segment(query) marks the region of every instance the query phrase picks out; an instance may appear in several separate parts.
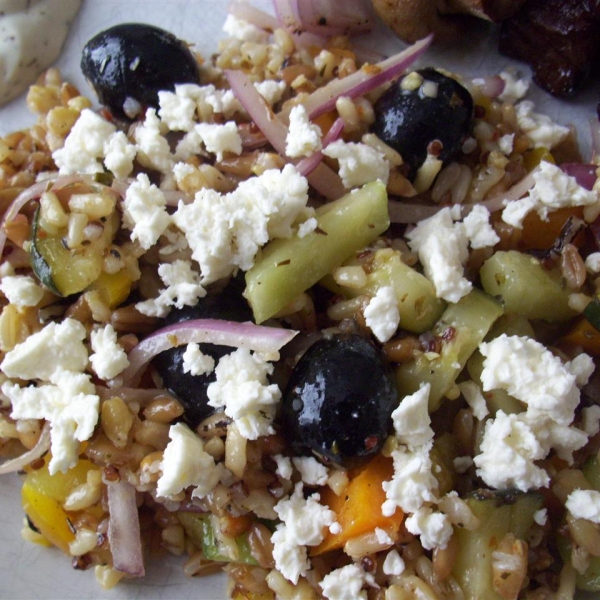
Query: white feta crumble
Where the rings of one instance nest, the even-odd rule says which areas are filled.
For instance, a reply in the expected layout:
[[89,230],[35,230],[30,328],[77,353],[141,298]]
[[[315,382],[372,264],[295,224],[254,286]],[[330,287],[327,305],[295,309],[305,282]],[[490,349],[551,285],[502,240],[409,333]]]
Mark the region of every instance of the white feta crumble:
[[31,276],[21,275],[10,275],[3,277],[0,281],[0,290],[6,297],[10,303],[18,307],[36,306],[42,299],[44,295],[44,290]]
[[321,150],[322,146],[321,141],[322,133],[320,128],[316,125],[310,122],[307,111],[303,105],[300,104],[293,107],[289,116],[289,129],[286,138],[286,147],[285,151],[288,157],[295,158],[309,156]]
[[327,482],[329,474],[327,468],[313,457],[294,457],[292,460],[294,466],[300,474],[302,482],[307,485],[325,485]]
[[287,164],[281,171],[274,169],[267,170],[262,175],[243,181],[234,191],[223,195],[211,189],[202,189],[196,193],[194,201],[190,204],[180,203],[177,211],[173,216],[173,221],[185,234],[192,252],[192,258],[199,263],[204,285],[230,275],[237,266],[245,271],[252,267],[258,249],[272,238],[286,238],[292,236],[294,223],[298,217],[307,213],[308,183],[291,164]]
[[532,173],[534,184],[525,197],[508,202],[502,213],[502,220],[516,228],[522,229],[524,217],[532,211],[536,211],[542,220],[547,220],[548,212],[553,212],[561,208],[573,206],[584,206],[586,210],[592,211],[597,214],[599,202],[598,194],[592,190],[588,190],[579,184],[575,178],[567,174],[559,167],[547,161],[542,161]]
[[276,474],[284,480],[288,480],[292,477],[293,471],[292,461],[291,461],[290,457],[283,455],[279,454],[273,456],[277,466],[276,470]]
[[397,408],[391,414],[396,437],[399,442],[411,448],[415,448],[428,443],[433,439],[434,433],[430,425],[431,421],[428,408],[429,395],[431,386],[428,382],[421,385],[420,389],[411,395],[404,397]]
[[587,384],[591,376],[595,370],[595,364],[593,358],[585,353],[581,353],[572,359],[572,360],[565,363],[566,368],[575,376],[577,386],[581,387]]
[[136,307],[143,315],[165,317],[171,307],[196,306],[198,299],[206,296],[206,291],[200,283],[199,273],[194,270],[190,261],[178,259],[170,263],[159,264],[158,274],[167,287],[161,290],[157,298],[137,303]]
[[155,109],[149,108],[146,112],[144,121],[134,129],[134,139],[136,143],[138,160],[142,166],[156,170],[164,174],[171,172],[174,160],[170,150],[169,143],[162,133],[166,132],[166,125],[162,124],[158,117]]
[[481,379],[484,392],[500,388],[526,404],[528,413],[532,416],[548,417],[557,423],[567,426],[573,419],[574,411],[580,400],[580,395],[576,383],[576,377],[563,362],[542,344],[531,338],[520,336],[509,336],[503,334],[489,342],[481,344],[479,348],[484,357]]
[[100,379],[107,380],[114,378],[127,368],[130,364],[126,353],[123,347],[117,342],[117,334],[114,328],[111,324],[107,325],[91,332],[90,338],[93,352],[89,359],[93,369]]
[[6,376],[25,380],[35,380],[50,381],[59,372],[66,371],[83,372],[88,364],[88,352],[83,342],[86,337],[86,328],[78,321],[68,317],[60,323],[51,322],[40,331],[35,333],[6,353],[0,367]]
[[429,443],[412,450],[402,446],[392,452],[394,467],[394,476],[392,480],[382,484],[387,499],[382,506],[382,515],[391,517],[398,506],[406,513],[414,513],[426,502],[431,502],[435,500],[435,491],[438,486],[437,481],[432,472],[432,463],[429,453],[433,442]]
[[270,106],[271,106],[280,101],[287,87],[285,81],[268,80],[258,82],[254,82],[254,87]]
[[498,141],[498,145],[500,150],[504,155],[508,156],[512,153],[514,145],[514,134],[506,134],[501,136]]
[[198,343],[188,343],[183,354],[183,371],[194,376],[198,376],[207,374],[213,371],[215,365],[215,361],[213,357],[202,352]]
[[324,597],[328,600],[367,600],[367,592],[362,589],[366,581],[366,573],[362,567],[355,563],[353,563],[334,570],[325,576],[319,584],[323,592]]
[[156,496],[166,497],[173,496],[193,485],[192,497],[202,498],[212,491],[219,481],[223,472],[222,465],[216,464],[212,456],[205,451],[202,440],[186,425],[181,422],[170,426],[169,433],[170,440],[164,451],[161,466],[161,475],[157,482]]
[[226,415],[233,419],[243,437],[251,440],[274,433],[272,422],[282,393],[276,384],[269,384],[268,377],[273,371],[273,365],[246,349],[241,348],[221,358],[215,369],[216,381],[208,385],[207,392],[210,406],[224,409]]
[[495,245],[501,240],[489,221],[490,217],[490,212],[485,206],[479,205],[474,205],[469,213],[462,221],[462,227],[465,235],[469,241],[471,248],[476,249],[491,247]]
[[384,560],[382,568],[385,575],[397,576],[401,575],[404,571],[406,567],[404,561],[396,549],[391,549],[387,554]]
[[407,530],[415,535],[419,535],[421,543],[425,549],[431,550],[435,548],[445,549],[453,532],[453,528],[446,514],[437,511],[433,511],[430,507],[423,506],[412,514],[408,516],[405,523]]
[[547,513],[547,509],[545,508],[541,508],[543,509],[540,509],[534,513],[534,520],[538,525],[543,526],[546,524],[548,516]]
[[543,147],[550,150],[556,146],[566,138],[569,133],[569,128],[560,125],[552,121],[551,117],[534,112],[534,103],[529,100],[524,100],[515,105],[517,119],[519,126],[528,136],[532,141],[535,148]]
[[265,43],[268,39],[268,33],[264,30],[249,22],[234,15],[229,12],[223,26],[223,31],[230,36],[244,42]]
[[190,131],[195,126],[196,101],[189,93],[189,88],[176,84],[174,92],[168,91],[158,91],[159,107],[158,114],[162,122],[166,124],[170,131]]
[[596,405],[590,405],[592,406],[582,408],[582,428],[589,437],[596,435],[600,430],[600,406]]
[[387,532],[383,529],[377,527],[374,531],[375,535],[377,539],[378,543],[383,545],[386,544],[393,545],[394,541]]
[[101,158],[103,158],[105,145],[110,137],[116,130],[115,126],[90,109],[86,108],[81,113],[65,140],[64,146],[54,151],[52,156],[61,174],[86,173],[90,174],[102,172]]
[[450,302],[457,302],[471,291],[473,285],[463,275],[463,265],[468,257],[468,240],[460,227],[454,225],[450,208],[445,207],[429,218],[421,221],[407,236],[411,250],[417,252],[426,276],[434,285],[437,296]]
[[364,315],[366,323],[378,340],[383,343],[388,341],[397,331],[400,321],[400,315],[397,297],[393,286],[381,286],[370,300],[364,310]]
[[158,239],[171,223],[171,218],[166,209],[166,201],[164,193],[156,186],[150,183],[148,176],[144,173],[140,173],[132,184],[128,187],[122,204],[123,210],[123,225],[132,231],[131,236],[132,241],[138,240],[143,249],[148,249],[156,243]]
[[478,384],[472,381],[466,381],[458,384],[460,390],[467,403],[470,407],[475,418],[482,421],[489,413],[485,399]]
[[207,151],[216,155],[218,162],[222,161],[225,153],[231,153],[236,155],[240,155],[242,151],[242,141],[237,129],[237,124],[233,121],[229,121],[223,124],[216,124],[200,123],[195,126],[195,130],[201,139]]
[[280,500],[274,508],[282,523],[278,525],[271,538],[273,545],[273,556],[277,570],[283,574],[291,583],[297,584],[299,577],[307,572],[310,568],[306,546],[316,546],[324,539],[325,529],[335,523],[335,513],[319,503],[320,496],[317,492],[305,499],[303,493],[303,486],[300,482],[295,487],[293,494],[288,498]]
[[565,506],[575,519],[584,519],[600,525],[600,492],[596,490],[588,490],[576,489],[570,493],[565,503]]
[[505,82],[504,90],[497,98],[503,102],[513,104],[525,97],[529,89],[530,82],[524,78],[519,77],[517,73],[511,70],[506,70],[501,72],[499,76]]
[[585,260],[585,265],[587,272],[593,275],[600,273],[600,252],[595,252],[588,255]]
[[[88,374],[58,369],[50,374],[50,384],[23,387],[11,382],[5,382],[2,386],[2,392],[10,399],[12,406],[11,417],[15,419],[46,419],[50,424],[51,453],[52,457],[49,464],[49,471],[52,476],[59,471],[65,472],[76,464],[78,460],[80,442],[88,440],[93,433],[98,420],[99,408],[99,400],[95,387],[91,382]],[[36,368],[41,365],[35,362]]]
[[366,183],[373,181],[380,180],[386,185],[388,181],[390,166],[384,155],[374,148],[364,143],[346,142],[342,140],[336,140],[323,149],[323,154],[331,158],[337,159],[339,163],[339,174],[345,188],[349,189],[361,186]]
[[116,131],[105,142],[103,151],[104,155],[104,166],[118,179],[124,179],[128,177],[133,170],[133,162],[136,156],[137,152],[135,145],[131,144],[123,131]]

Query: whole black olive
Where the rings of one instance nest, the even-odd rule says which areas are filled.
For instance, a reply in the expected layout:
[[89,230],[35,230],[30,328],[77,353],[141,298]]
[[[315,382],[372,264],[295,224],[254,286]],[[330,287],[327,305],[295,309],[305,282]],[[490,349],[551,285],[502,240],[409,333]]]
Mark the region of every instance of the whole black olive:
[[356,334],[339,334],[328,338],[323,338],[312,345],[299,360],[284,391],[281,412],[281,424],[284,434],[290,441],[294,450],[300,454],[313,453],[325,463],[332,462],[347,467],[354,466],[374,455],[380,450],[391,428],[391,414],[398,405],[398,395],[391,369],[382,359],[380,352],[370,341]]
[[[207,389],[209,384],[215,381],[214,371],[208,374],[195,376],[183,370],[183,355],[186,349],[185,345],[162,352],[154,358],[153,363],[161,377],[164,387],[176,396],[184,407],[183,419],[193,428],[215,410],[208,404]],[[189,320],[207,318],[228,320],[241,322],[251,320],[252,312],[242,295],[243,288],[237,278],[232,280],[221,293],[208,295],[200,300],[196,306],[173,310],[165,319],[164,326]],[[200,344],[200,351],[213,357],[216,362],[223,356],[234,351],[232,347],[209,344]]]
[[[446,163],[457,155],[471,130],[473,118],[473,100],[469,92],[455,80],[431,68],[416,71],[422,81],[417,78],[414,85],[407,84],[406,78],[395,82],[374,104],[375,120],[371,129],[380,139],[400,153],[404,161],[410,168],[409,177],[414,178],[418,169],[425,161],[429,145],[437,139],[442,147],[437,157]],[[407,76],[416,79],[413,73]]]
[[84,75],[89,81],[102,104],[108,107],[115,116],[124,119],[133,117],[131,110],[124,112],[125,101],[129,98],[138,103],[141,111],[147,106],[158,107],[158,92],[162,90],[173,90],[176,83],[198,83],[200,79],[198,63],[186,44],[170,33],[160,28],[144,24],[127,23],[115,26],[101,32],[91,39],[84,47],[81,62],[81,68]]

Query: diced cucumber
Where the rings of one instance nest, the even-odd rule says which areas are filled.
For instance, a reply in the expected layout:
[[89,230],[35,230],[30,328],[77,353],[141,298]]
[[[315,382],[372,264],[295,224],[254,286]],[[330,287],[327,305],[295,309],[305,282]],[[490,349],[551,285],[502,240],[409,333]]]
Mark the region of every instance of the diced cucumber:
[[483,340],[493,324],[502,314],[502,307],[495,299],[478,290],[474,289],[457,303],[448,306],[432,330],[435,335],[443,337],[442,348],[439,354],[433,356],[429,353],[420,354],[414,361],[399,365],[396,370],[396,378],[400,392],[404,394],[411,394],[417,391],[424,382],[430,383],[429,410],[433,411],[438,408],[443,398],[453,387],[457,377],[465,366],[467,361]]
[[275,239],[263,248],[254,265],[246,274],[246,288],[245,295],[252,308],[256,323],[261,323],[273,316],[338,266],[352,254],[370,244],[389,227],[386,189],[382,182],[372,182],[316,210],[317,229],[302,238],[297,236],[287,239]]
[[[376,250],[372,259],[369,263],[369,272],[367,276],[367,284],[358,290],[340,284],[341,292],[347,297],[353,297],[364,294],[373,297],[381,287],[390,286],[394,288],[398,303],[400,318],[400,328],[415,333],[422,333],[430,329],[440,317],[445,307],[445,302],[437,297],[433,284],[423,275],[402,261],[401,254],[397,251],[390,248]],[[348,265],[357,264],[355,259],[343,263]]]
[[536,492],[494,492],[487,490],[481,490],[466,496],[465,501],[480,522],[477,529],[471,530],[455,527],[458,551],[452,573],[461,587],[465,596],[465,600],[502,600],[502,596],[493,590],[492,554],[506,534],[512,533],[517,539],[525,540],[534,520],[534,515],[543,505],[543,496]]
[[208,560],[218,562],[233,562],[254,565],[259,564],[252,556],[247,533],[242,534],[234,538],[228,538],[219,532],[218,519],[215,515],[203,514],[182,511],[177,513],[179,520],[187,534],[197,547],[202,550],[204,557]]
[[488,294],[500,298],[504,305],[506,313],[516,313],[531,319],[541,319],[549,321],[562,321],[570,319],[577,314],[569,305],[569,290],[564,286],[559,268],[547,269],[535,257],[516,251],[501,251],[496,253],[485,262],[480,270],[481,283],[483,288]]

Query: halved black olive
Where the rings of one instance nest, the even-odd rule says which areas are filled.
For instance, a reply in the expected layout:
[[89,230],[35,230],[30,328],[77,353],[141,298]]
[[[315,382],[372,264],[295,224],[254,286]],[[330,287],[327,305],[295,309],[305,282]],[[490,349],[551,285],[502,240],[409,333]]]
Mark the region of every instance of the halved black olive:
[[84,47],[81,62],[81,68],[84,75],[89,81],[102,104],[106,106],[118,118],[124,119],[133,117],[130,111],[124,112],[124,104],[128,98],[138,103],[141,109],[158,106],[158,92],[162,90],[172,90],[177,83],[198,83],[200,79],[199,66],[194,56],[185,43],[170,33],[158,27],[145,24],[127,23],[115,26],[101,32],[91,39]]
[[354,334],[339,334],[318,341],[309,348],[296,365],[283,395],[281,416],[283,432],[295,451],[301,454],[313,453],[324,463],[332,462],[347,467],[354,466],[379,452],[391,428],[391,414],[398,405],[398,395],[391,369],[382,359],[380,352],[369,340]]
[[[209,384],[216,380],[214,372],[196,376],[183,371],[183,355],[186,349],[185,345],[162,352],[154,358],[153,363],[161,377],[164,387],[176,396],[184,407],[183,419],[193,428],[215,410],[208,405],[207,389]],[[243,284],[237,279],[233,279],[220,294],[211,294],[201,299],[196,306],[173,310],[165,319],[164,326],[194,319],[210,318],[242,322],[252,320],[252,313],[247,303],[242,296]],[[200,344],[200,351],[213,357],[216,363],[223,356],[234,351],[232,347],[209,344]]]
[[374,105],[375,119],[371,129],[380,139],[400,153],[404,161],[410,168],[409,177],[413,178],[420,167],[426,159],[428,148],[432,142],[438,141],[441,145],[438,158],[446,163],[457,155],[471,130],[473,118],[473,100],[469,92],[454,79],[431,68],[416,71],[422,80],[419,86],[403,85],[403,80],[396,81],[378,100]]

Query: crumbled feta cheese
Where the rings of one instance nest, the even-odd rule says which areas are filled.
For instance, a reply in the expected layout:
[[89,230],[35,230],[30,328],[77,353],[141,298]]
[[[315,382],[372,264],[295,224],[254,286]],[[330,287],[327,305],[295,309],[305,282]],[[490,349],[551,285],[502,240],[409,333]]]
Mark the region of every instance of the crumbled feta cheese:
[[506,83],[503,92],[497,97],[500,101],[514,104],[521,99],[527,94],[529,88],[530,82],[523,78],[518,77],[518,74],[510,70],[506,70],[501,72],[499,76]]
[[131,236],[132,241],[138,240],[143,249],[148,249],[154,245],[160,236],[167,228],[171,222],[171,218],[166,209],[166,200],[163,192],[156,186],[150,183],[148,176],[144,173],[140,173],[132,184],[128,187],[122,204],[123,208],[123,224],[132,231]]
[[426,502],[431,502],[435,500],[434,492],[437,488],[438,484],[432,472],[432,463],[429,453],[433,442],[429,443],[411,450],[403,446],[391,452],[394,464],[394,476],[392,480],[382,484],[387,499],[382,506],[382,515],[391,517],[398,506],[406,513],[412,513],[416,511]]
[[229,12],[223,26],[223,31],[230,36],[243,42],[266,43],[268,39],[268,33],[264,30],[249,22],[234,15]]
[[393,545],[394,541],[387,532],[383,529],[377,527],[374,531],[375,535],[377,539],[378,543],[383,545],[386,544]]
[[306,179],[300,175],[292,165],[288,164],[280,171],[274,169],[268,170],[258,177],[253,177],[243,182],[232,192],[222,195],[211,189],[198,190],[193,203],[187,204],[180,202],[177,212],[173,216],[174,222],[185,234],[192,252],[192,258],[200,264],[203,283],[209,283],[230,275],[236,267],[247,270],[253,265],[256,253],[269,239],[282,237],[287,238],[293,234],[293,225],[299,215],[305,214],[308,197],[308,185]]
[[3,277],[0,281],[0,290],[6,297],[10,303],[18,307],[36,306],[42,299],[44,295],[44,291],[31,276],[19,275],[10,276]]
[[520,128],[526,133],[533,143],[535,148],[543,147],[550,150],[556,146],[566,138],[569,133],[569,128],[554,123],[550,117],[534,112],[534,103],[528,100],[524,100],[515,105],[517,120]]
[[489,414],[489,411],[484,397],[479,386],[474,381],[466,381],[458,384],[458,386],[467,403],[470,407],[475,418],[481,421]]
[[326,485],[328,478],[328,469],[313,457],[294,457],[292,460],[293,464],[300,474],[301,479],[305,485]]
[[198,299],[206,296],[206,291],[199,282],[200,276],[192,267],[191,262],[179,259],[169,263],[164,263],[158,266],[158,273],[164,283],[167,287],[161,290],[158,297],[136,304],[136,308],[145,315],[152,316],[164,317],[172,306],[179,308],[186,306],[196,306]]
[[393,576],[397,576],[401,575],[404,571],[406,567],[404,561],[396,549],[393,549],[388,552],[386,556],[382,567],[384,574]]
[[190,96],[189,91],[184,86],[176,85],[174,92],[166,91],[159,91],[158,94],[160,108],[158,114],[162,122],[166,124],[170,131],[190,131],[195,126],[196,100]]
[[428,408],[429,393],[431,387],[429,383],[421,384],[420,389],[411,395],[404,397],[397,408],[391,414],[396,437],[400,443],[413,448],[429,443],[435,434],[430,426],[431,421]]
[[600,252],[595,252],[588,255],[585,260],[585,265],[587,272],[593,275],[600,273]]
[[291,461],[290,457],[283,455],[279,454],[273,456],[277,466],[276,470],[276,474],[284,480],[288,480],[292,477],[293,471],[292,461]]
[[407,530],[415,535],[419,535],[421,544],[425,549],[430,550],[437,548],[445,549],[453,532],[453,528],[448,518],[445,514],[424,506],[419,509],[414,513],[408,516],[405,522]]
[[386,185],[388,181],[390,166],[383,154],[374,148],[363,143],[347,142],[340,140],[336,140],[323,149],[323,154],[331,158],[337,159],[339,163],[339,174],[345,188],[351,189],[372,181],[380,180]]
[[247,349],[240,348],[221,358],[215,369],[216,380],[207,387],[208,404],[216,408],[224,407],[225,414],[234,420],[242,436],[251,440],[274,433],[272,422],[282,393],[276,384],[268,384],[268,377],[273,371],[273,365],[264,360],[257,354],[253,354]]
[[480,344],[480,350],[485,358],[481,378],[483,390],[488,391],[498,388],[504,389],[511,395],[526,404],[528,413],[532,416],[548,417],[560,424],[567,425],[573,420],[574,411],[579,402],[580,396],[575,377],[564,363],[542,344],[531,338],[503,334],[489,342]]
[[582,408],[582,428],[589,437],[596,435],[600,430],[600,406],[596,405],[590,405],[592,406]]
[[367,600],[367,591],[361,590],[366,581],[366,573],[362,567],[355,563],[353,563],[334,570],[327,574],[319,584],[323,592],[324,597],[328,600]]
[[546,524],[548,516],[547,514],[547,510],[546,508],[542,508],[534,513],[534,520],[538,525],[543,526]]
[[474,205],[469,213],[462,221],[462,226],[464,233],[473,249],[477,249],[495,246],[501,240],[489,222],[490,214],[489,210],[485,207],[481,205]]
[[548,212],[553,212],[561,208],[572,206],[583,206],[592,211],[597,211],[599,203],[598,194],[594,191],[588,190],[578,184],[575,178],[566,174],[561,168],[547,161],[542,161],[538,167],[531,173],[535,183],[526,196],[520,199],[508,202],[502,213],[502,220],[516,228],[522,228],[525,216],[535,210],[542,220],[547,220]]
[[[10,399],[12,406],[11,418],[16,419],[45,419],[50,423],[51,453],[52,457],[49,464],[49,469],[51,476],[59,471],[65,472],[76,464],[79,456],[79,443],[90,438],[98,421],[99,407],[99,398],[89,376],[83,373],[58,369],[50,374],[50,384],[23,387],[11,382],[5,382],[2,386],[2,392]],[[34,367],[41,368],[43,360],[48,361],[52,355],[47,352],[45,357],[33,363]],[[69,345],[63,349],[68,352]]]
[[472,284],[463,277],[463,265],[468,257],[468,241],[461,228],[454,225],[450,209],[446,207],[439,211],[433,216],[420,222],[407,236],[411,250],[417,252],[426,276],[434,284],[437,296],[451,302],[457,302],[472,290]]
[[595,370],[595,364],[593,358],[585,353],[581,353],[571,360],[565,363],[566,368],[575,376],[577,386],[581,388],[583,386],[587,384],[591,376]]
[[124,179],[128,177],[133,170],[133,162],[136,156],[137,152],[135,145],[131,144],[123,131],[115,131],[106,141],[103,148],[104,158],[104,166],[118,179]]
[[514,134],[506,134],[501,136],[498,141],[498,145],[500,150],[504,155],[508,156],[512,153],[513,149],[514,139]]
[[146,111],[145,120],[135,128],[133,135],[136,143],[138,160],[142,166],[156,170],[164,174],[169,173],[172,169],[174,160],[170,150],[169,143],[163,134],[164,129],[161,128],[161,123],[156,113],[156,109],[151,108]]
[[281,100],[286,89],[286,85],[285,81],[266,80],[259,82],[255,82],[254,87],[270,106],[272,106]]
[[112,325],[108,324],[102,328],[92,331],[90,336],[93,353],[91,354],[89,359],[93,369],[100,379],[107,380],[114,378],[127,368],[130,364],[125,351],[121,345],[117,342],[117,334]]
[[400,317],[397,297],[393,286],[383,286],[377,290],[375,296],[370,299],[368,304],[364,310],[364,315],[366,323],[378,340],[383,343],[389,340],[397,330],[400,322]]
[[40,331],[31,335],[23,342],[15,346],[11,351],[7,352],[0,366],[6,376],[26,380],[34,380],[51,381],[56,373],[64,371],[83,372],[88,364],[88,353],[83,341],[86,337],[86,329],[78,320],[67,318],[60,323],[51,322]]
[[218,162],[222,161],[225,153],[231,153],[237,155],[241,154],[242,150],[242,141],[237,129],[237,124],[231,120],[223,124],[216,124],[200,123],[195,126],[195,130],[200,137],[207,151],[216,155]]
[[274,546],[273,555],[277,570],[283,574],[292,583],[296,584],[300,576],[305,574],[309,570],[310,566],[307,555],[306,546],[316,546],[324,539],[325,529],[335,522],[335,513],[326,506],[319,504],[320,496],[317,492],[305,499],[303,492],[303,486],[299,482],[290,497],[279,501],[274,509],[281,521],[271,538]]
[[302,222],[298,227],[297,236],[300,238],[304,238],[309,234],[316,230],[318,223],[317,219],[313,217],[309,217],[309,218]]
[[213,357],[202,352],[198,343],[191,343],[186,346],[186,349],[183,354],[183,371],[194,376],[200,376],[212,372],[215,365],[215,361]]
[[321,141],[322,133],[320,128],[316,125],[310,122],[307,112],[304,106],[300,104],[293,107],[289,116],[289,129],[286,138],[286,153],[289,158],[296,158],[311,155],[321,150],[322,146]]
[[216,464],[212,456],[205,451],[202,440],[186,425],[181,422],[170,426],[169,433],[170,440],[164,451],[161,466],[161,475],[157,482],[156,496],[167,497],[175,495],[193,485],[192,497],[202,498],[212,491],[219,481],[223,472],[222,465]]
[[87,173],[91,174],[104,171],[100,161],[104,155],[105,143],[116,130],[114,125],[101,117],[92,110],[85,108],[81,113],[65,140],[64,146],[54,151],[52,156],[61,174]]
[[566,501],[565,505],[567,509],[575,519],[585,519],[600,525],[600,492],[596,490],[588,490],[576,489],[570,493]]

